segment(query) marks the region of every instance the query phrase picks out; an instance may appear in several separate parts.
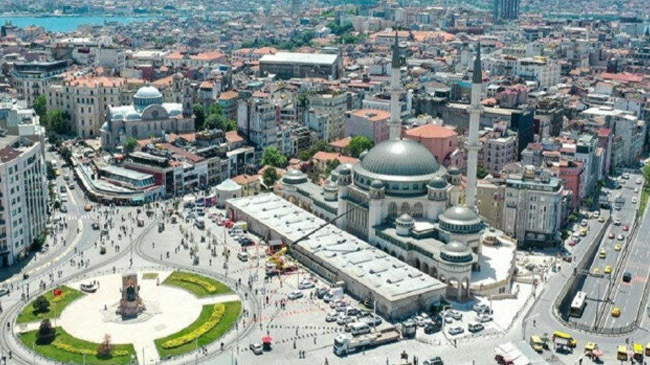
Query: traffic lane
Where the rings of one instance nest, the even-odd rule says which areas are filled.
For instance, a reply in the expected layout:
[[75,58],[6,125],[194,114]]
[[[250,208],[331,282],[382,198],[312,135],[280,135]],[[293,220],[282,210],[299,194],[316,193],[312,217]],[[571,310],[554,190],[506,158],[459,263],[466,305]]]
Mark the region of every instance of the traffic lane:
[[613,323],[617,326],[625,326],[632,323],[636,317],[643,298],[642,297],[643,290],[650,271],[650,266],[646,263],[650,262],[650,248],[646,238],[650,233],[650,218],[646,215],[643,220],[634,241],[631,243],[630,252],[627,261],[622,268],[622,272],[629,272],[633,275],[630,283],[624,283],[619,275],[617,279],[612,303],[608,305],[608,311],[603,315],[610,315],[612,308],[618,306],[621,310],[621,316],[615,319],[611,319],[606,323]]

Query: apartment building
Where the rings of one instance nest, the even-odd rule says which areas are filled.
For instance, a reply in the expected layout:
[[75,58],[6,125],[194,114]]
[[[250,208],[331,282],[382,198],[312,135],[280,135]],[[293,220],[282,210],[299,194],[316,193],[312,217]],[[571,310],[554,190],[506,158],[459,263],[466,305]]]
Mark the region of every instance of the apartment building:
[[16,62],[11,72],[11,81],[12,85],[18,92],[21,98],[27,101],[27,105],[31,106],[37,97],[45,92],[45,87],[51,83],[56,76],[61,74],[68,68],[68,61],[62,61],[40,62]]

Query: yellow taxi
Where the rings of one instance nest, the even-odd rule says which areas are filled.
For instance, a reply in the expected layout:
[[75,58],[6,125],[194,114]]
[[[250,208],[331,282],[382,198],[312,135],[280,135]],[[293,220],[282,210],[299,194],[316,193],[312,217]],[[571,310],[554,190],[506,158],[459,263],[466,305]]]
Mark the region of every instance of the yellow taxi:
[[56,176],[60,176],[61,174],[61,172],[58,168],[56,171],[55,169],[55,174]]
[[601,215],[598,219],[598,222],[602,223],[605,222],[605,218],[602,216]]
[[612,268],[611,265],[606,265],[604,269],[604,273],[606,274],[610,274],[612,272]]
[[599,253],[599,257],[602,259],[605,259],[607,254],[606,249],[601,249]]
[[92,206],[89,204],[88,204],[84,206],[84,210],[86,211],[90,211],[92,210]]
[[614,246],[614,250],[616,251],[620,251],[622,248],[621,244],[617,244]]
[[599,268],[594,268],[592,272],[592,273],[594,276],[598,276],[600,275],[600,271]]
[[611,315],[614,317],[619,317],[621,312],[620,308],[618,307],[614,307],[611,312]]

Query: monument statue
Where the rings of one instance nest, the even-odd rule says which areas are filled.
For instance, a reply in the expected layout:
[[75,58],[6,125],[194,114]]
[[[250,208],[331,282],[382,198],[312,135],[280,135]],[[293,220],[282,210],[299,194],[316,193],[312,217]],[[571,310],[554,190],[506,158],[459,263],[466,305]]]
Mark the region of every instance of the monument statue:
[[145,310],[145,307],[139,293],[140,288],[138,284],[137,273],[130,273],[122,275],[122,289],[120,290],[122,295],[118,308],[117,313],[121,315],[123,319],[135,318]]

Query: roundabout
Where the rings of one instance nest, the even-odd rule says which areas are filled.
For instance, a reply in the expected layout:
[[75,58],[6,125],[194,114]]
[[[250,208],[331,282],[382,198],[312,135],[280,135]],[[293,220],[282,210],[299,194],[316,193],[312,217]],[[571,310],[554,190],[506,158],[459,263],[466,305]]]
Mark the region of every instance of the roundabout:
[[[221,282],[203,275],[176,271],[149,271],[100,275],[82,280],[69,282],[66,286],[48,292],[36,298],[26,306],[16,320],[15,332],[24,345],[44,357],[59,362],[75,362],[91,364],[122,364],[137,363],[155,363],[196,350],[197,346],[205,346],[217,340],[231,329],[241,314],[242,306],[239,296]],[[56,333],[44,341],[41,335],[47,331],[43,326],[49,326]],[[101,345],[107,341],[113,349],[106,354],[101,353]],[[42,308],[42,301],[47,301],[48,311]]]

